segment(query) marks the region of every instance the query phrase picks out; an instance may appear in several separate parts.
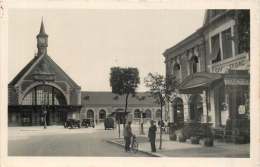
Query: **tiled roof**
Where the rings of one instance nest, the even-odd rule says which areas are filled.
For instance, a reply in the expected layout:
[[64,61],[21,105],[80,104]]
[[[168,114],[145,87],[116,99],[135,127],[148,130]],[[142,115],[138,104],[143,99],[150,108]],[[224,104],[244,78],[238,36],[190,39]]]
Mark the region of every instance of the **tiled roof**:
[[37,56],[35,57],[21,70],[16,76],[8,85],[9,86],[15,86],[15,85],[19,80],[30,68],[37,60],[40,56]]
[[[81,104],[84,106],[99,105],[110,105],[108,106],[114,105],[118,105],[125,106],[126,96],[127,95],[121,96],[117,96],[120,97],[116,100],[112,99],[117,95],[110,92],[96,92],[82,91],[81,94]],[[146,98],[145,100],[141,101],[135,98],[131,98],[131,95],[129,95],[128,100],[128,106],[130,107],[134,105],[137,106],[152,106],[157,107],[161,106],[155,103],[153,103],[157,100],[152,97],[148,97],[149,93],[139,92],[138,93],[137,95],[140,97],[145,96]],[[87,95],[89,98],[88,100],[84,99]]]

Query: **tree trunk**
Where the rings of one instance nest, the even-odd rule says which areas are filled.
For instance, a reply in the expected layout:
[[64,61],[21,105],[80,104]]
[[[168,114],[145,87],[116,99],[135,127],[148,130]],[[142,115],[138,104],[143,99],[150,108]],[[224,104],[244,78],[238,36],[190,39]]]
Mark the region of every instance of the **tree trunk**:
[[159,149],[163,148],[162,147],[162,102],[161,104],[161,114],[160,123],[161,121],[160,126],[160,144]]
[[127,94],[126,99],[125,108],[125,112],[123,120],[123,126],[125,127],[126,122],[124,118],[126,117],[127,107],[128,98],[129,94]]

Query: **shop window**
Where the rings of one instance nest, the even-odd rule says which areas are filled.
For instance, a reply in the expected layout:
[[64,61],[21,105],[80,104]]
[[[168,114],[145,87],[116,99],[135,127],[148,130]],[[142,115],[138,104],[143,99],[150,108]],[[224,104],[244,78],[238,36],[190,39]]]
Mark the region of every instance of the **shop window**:
[[134,118],[141,118],[141,114],[139,109],[138,109],[134,111]]
[[220,45],[219,34],[216,35],[211,38],[211,50],[212,48],[211,56],[212,64],[213,64],[217,62],[221,61],[221,56]]
[[106,117],[106,112],[104,110],[100,110],[99,113],[99,119],[105,119]]
[[161,110],[157,109],[159,110],[156,110],[156,118],[161,118]]
[[146,111],[145,109],[146,117],[147,118],[151,118],[151,110],[147,109]]
[[231,28],[230,28],[226,30],[221,33],[222,35],[222,42],[223,56],[223,60],[224,60],[228,58],[232,57],[232,40],[230,38],[232,34],[231,33]]
[[193,56],[190,61],[190,74],[193,74],[198,72],[199,71],[198,66],[198,57],[197,56]]

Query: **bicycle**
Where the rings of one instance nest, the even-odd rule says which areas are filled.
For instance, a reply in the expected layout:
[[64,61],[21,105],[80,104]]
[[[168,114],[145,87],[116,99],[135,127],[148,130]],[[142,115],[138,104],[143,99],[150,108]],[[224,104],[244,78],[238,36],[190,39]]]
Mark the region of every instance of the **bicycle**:
[[133,135],[133,138],[132,145],[131,149],[134,154],[136,154],[138,150],[138,143],[136,139],[136,135]]

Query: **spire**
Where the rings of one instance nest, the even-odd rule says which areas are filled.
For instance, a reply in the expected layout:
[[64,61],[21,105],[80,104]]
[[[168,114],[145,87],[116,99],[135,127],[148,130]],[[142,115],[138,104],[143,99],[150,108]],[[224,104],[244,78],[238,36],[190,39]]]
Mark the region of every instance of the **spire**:
[[45,31],[43,22],[43,18],[42,16],[41,28],[40,29],[40,33],[38,34],[45,34]]

